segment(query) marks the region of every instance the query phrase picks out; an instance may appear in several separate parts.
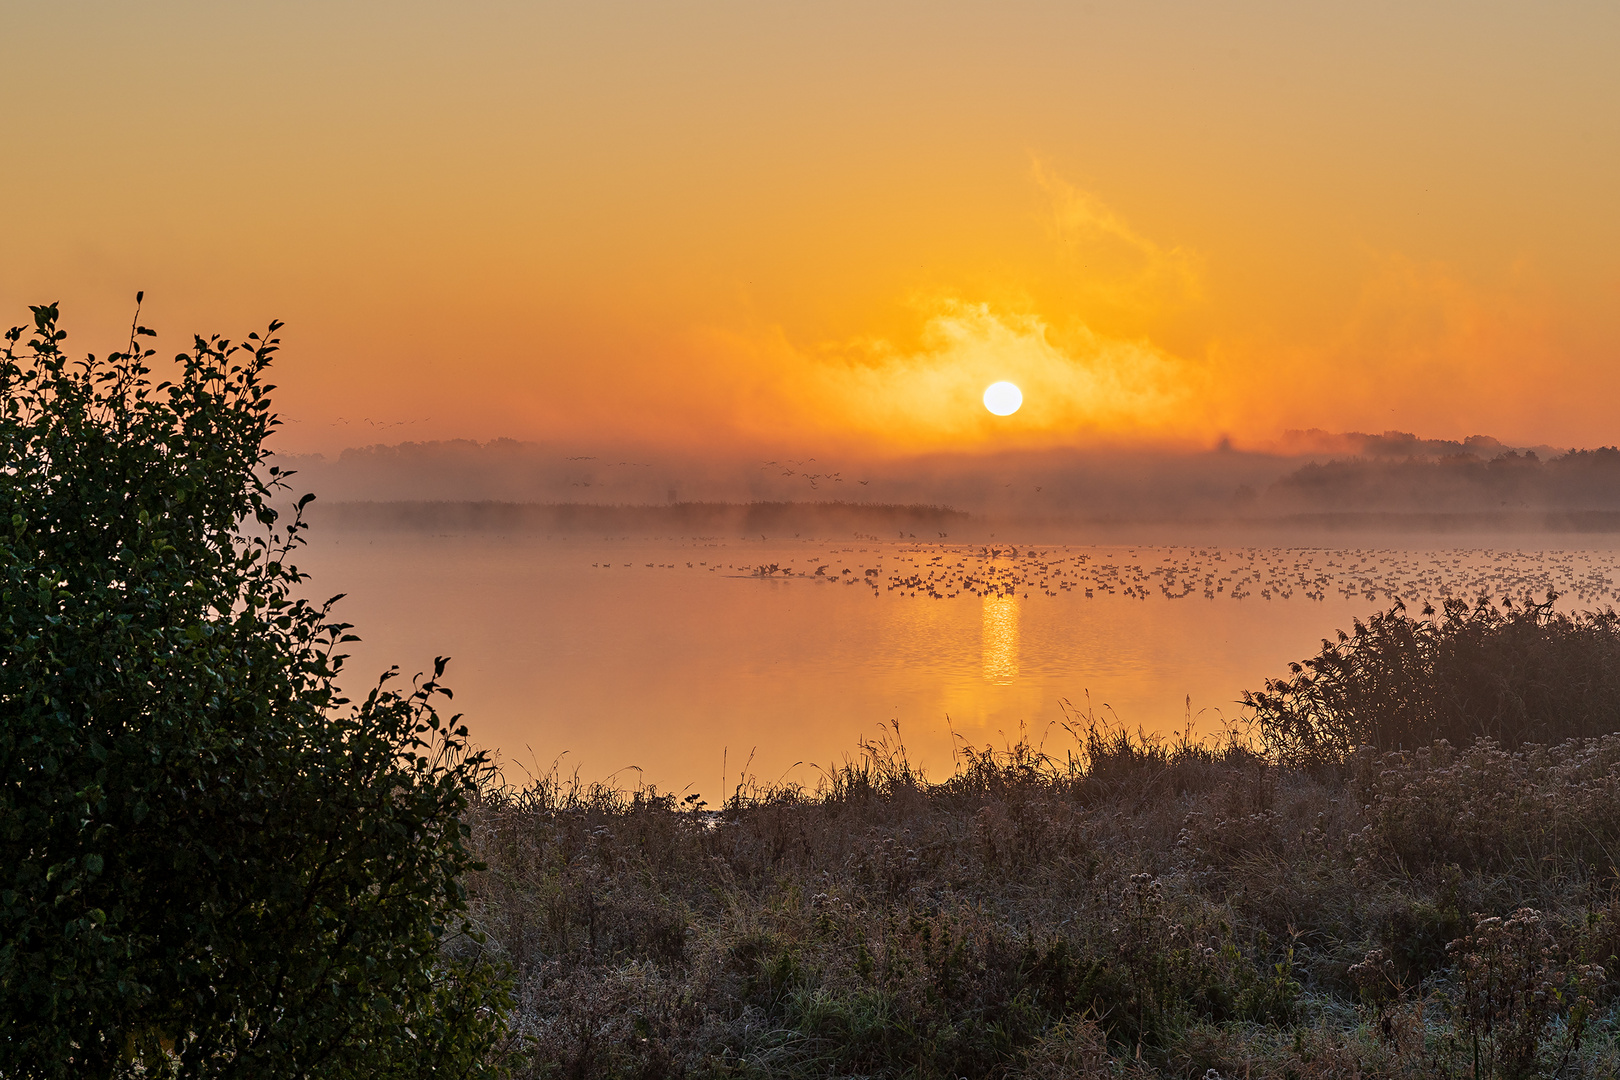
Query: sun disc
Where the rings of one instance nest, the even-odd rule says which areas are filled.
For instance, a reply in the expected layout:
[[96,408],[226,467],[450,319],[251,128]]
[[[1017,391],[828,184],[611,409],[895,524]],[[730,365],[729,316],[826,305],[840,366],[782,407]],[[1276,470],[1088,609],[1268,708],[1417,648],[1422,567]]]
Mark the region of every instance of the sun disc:
[[1019,388],[1013,383],[1006,381],[999,381],[986,388],[983,397],[983,403],[990,412],[999,416],[1011,415],[1021,407],[1023,396]]

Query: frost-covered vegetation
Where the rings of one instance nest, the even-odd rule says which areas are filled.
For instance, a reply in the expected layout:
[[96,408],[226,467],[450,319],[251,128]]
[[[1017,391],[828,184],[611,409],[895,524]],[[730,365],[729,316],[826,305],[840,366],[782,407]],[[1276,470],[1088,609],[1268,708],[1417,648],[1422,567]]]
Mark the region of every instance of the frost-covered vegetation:
[[[909,764],[898,740],[871,743],[817,788],[741,786],[720,810],[653,791],[627,792],[549,776],[524,788],[486,792],[470,811],[476,849],[490,867],[471,881],[474,914],[517,976],[521,1075],[565,1077],[752,1076],[1295,1077],[1616,1076],[1620,1004],[1620,734],[1529,743],[1527,733],[1560,737],[1557,720],[1512,728],[1512,746],[1487,737],[1451,742],[1424,725],[1453,722],[1457,708],[1407,709],[1404,750],[1373,745],[1372,713],[1341,710],[1360,703],[1372,654],[1448,686],[1479,657],[1443,644],[1484,648],[1498,676],[1464,719],[1501,716],[1503,699],[1524,703],[1547,670],[1523,658],[1574,641],[1582,664],[1613,677],[1613,629],[1608,619],[1562,620],[1543,607],[1516,614],[1454,611],[1436,621],[1395,611],[1332,646],[1308,669],[1320,689],[1348,690],[1316,714],[1261,713],[1252,739],[1170,744],[1081,726],[1073,750],[1053,755],[1023,741],[1002,749],[965,750],[953,775],[932,783]],[[1329,726],[1306,740],[1311,716]]]

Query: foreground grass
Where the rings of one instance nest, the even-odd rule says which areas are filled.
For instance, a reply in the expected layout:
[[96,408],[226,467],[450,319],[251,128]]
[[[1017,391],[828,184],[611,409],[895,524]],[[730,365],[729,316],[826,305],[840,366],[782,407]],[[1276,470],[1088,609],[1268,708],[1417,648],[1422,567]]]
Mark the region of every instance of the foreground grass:
[[490,868],[469,883],[477,916],[518,977],[518,1075],[539,1077],[796,1076],[1033,1077],[1476,1077],[1620,1075],[1620,962],[1620,735],[1508,752],[1489,742],[1378,755],[1368,749],[1337,768],[1286,769],[1240,745],[1172,747],[1091,730],[1079,752],[1056,761],[1024,745],[967,755],[953,777],[930,784],[893,744],[871,744],[819,789],[740,790],[718,815],[666,795],[546,781],[488,795],[472,812],[475,844]]

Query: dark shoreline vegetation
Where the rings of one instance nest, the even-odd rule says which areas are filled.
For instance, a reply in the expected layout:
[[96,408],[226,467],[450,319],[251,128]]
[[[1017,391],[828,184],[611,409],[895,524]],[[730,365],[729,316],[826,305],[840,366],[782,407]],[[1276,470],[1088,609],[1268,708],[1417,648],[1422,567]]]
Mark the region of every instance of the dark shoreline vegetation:
[[1192,519],[1163,516],[988,516],[939,505],[862,503],[832,501],[678,502],[666,505],[519,502],[496,500],[352,500],[327,503],[311,514],[312,524],[335,532],[460,533],[643,537],[849,537],[851,533],[871,539],[911,538],[924,540],[977,538],[1014,529],[1105,543],[1121,530],[1131,535],[1154,526],[1184,530],[1192,524],[1254,534],[1285,533],[1297,538],[1337,533],[1420,534],[1620,534],[1620,510],[1522,510],[1433,512],[1353,511],[1226,516]]
[[469,879],[473,916],[516,977],[517,1075],[528,1077],[1207,1077],[1609,1077],[1620,1074],[1620,733],[1620,635],[1612,614],[1556,615],[1549,604],[1496,607],[1484,601],[1414,617],[1397,607],[1325,645],[1320,656],[1253,698],[1254,727],[1207,744],[1134,736],[1081,720],[1061,754],[1022,738],[1000,749],[963,746],[954,774],[933,782],[910,764],[897,737],[870,742],[813,788],[743,782],[713,811],[698,797],[588,784],[552,773],[521,788],[487,787],[468,809],[475,848],[488,868]]
[[318,513],[319,524],[338,530],[437,532],[447,531],[552,532],[589,535],[658,533],[772,535],[875,533],[890,539],[897,530],[932,539],[977,522],[973,515],[946,507],[926,505],[866,504],[843,502],[760,502],[742,503],[680,502],[662,506],[562,503],[410,501],[384,502],[349,501],[329,504]]

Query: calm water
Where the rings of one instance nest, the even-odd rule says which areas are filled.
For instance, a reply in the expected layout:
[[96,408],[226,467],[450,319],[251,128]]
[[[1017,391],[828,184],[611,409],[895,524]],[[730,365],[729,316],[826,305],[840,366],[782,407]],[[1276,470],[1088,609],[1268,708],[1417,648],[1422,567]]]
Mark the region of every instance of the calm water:
[[816,781],[815,766],[837,762],[885,725],[898,725],[911,756],[937,774],[950,769],[953,738],[1001,745],[1024,728],[1057,752],[1073,744],[1058,725],[1069,708],[1151,731],[1214,731],[1241,714],[1237,697],[1316,651],[1322,638],[1401,597],[1414,608],[1448,595],[1564,593],[1560,607],[1599,607],[1613,602],[1614,550],[1445,548],[1087,547],[795,541],[618,541],[348,533],[318,538],[300,561],[320,595],[347,592],[339,611],[363,635],[350,660],[350,691],[393,662],[414,673],[442,654],[453,657],[447,680],[477,742],[499,751],[513,780],[560,762],[590,780],[616,774],[713,797],[735,781],[745,762],[758,778]]

